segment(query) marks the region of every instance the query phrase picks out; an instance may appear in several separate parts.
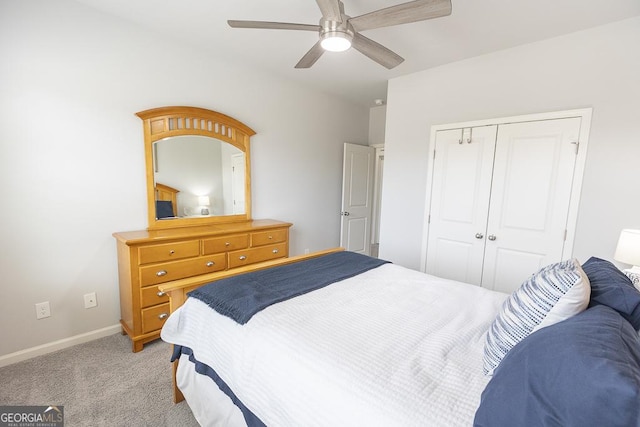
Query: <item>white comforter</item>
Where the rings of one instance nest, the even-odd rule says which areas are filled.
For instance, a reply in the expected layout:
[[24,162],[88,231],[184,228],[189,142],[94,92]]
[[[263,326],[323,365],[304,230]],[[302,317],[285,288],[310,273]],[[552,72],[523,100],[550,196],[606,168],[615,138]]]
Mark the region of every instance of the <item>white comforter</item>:
[[441,279],[391,264],[386,264],[355,277],[270,307],[257,314],[244,326],[214,311],[198,300],[191,298],[169,318],[162,330],[162,340],[192,348],[195,358],[212,367],[250,410],[269,426],[470,426],[488,378],[482,374],[482,355],[485,333],[507,295],[478,287]]

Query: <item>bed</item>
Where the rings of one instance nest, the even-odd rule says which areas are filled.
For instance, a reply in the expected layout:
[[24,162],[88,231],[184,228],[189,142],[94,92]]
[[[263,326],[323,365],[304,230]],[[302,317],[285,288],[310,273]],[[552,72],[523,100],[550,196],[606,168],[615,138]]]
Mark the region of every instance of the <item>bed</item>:
[[156,218],[160,219],[169,218],[174,218],[178,216],[177,195],[180,191],[172,187],[160,183],[156,183],[154,192],[155,194],[156,214]]
[[[537,271],[513,296],[421,273],[390,263],[335,249],[248,267],[239,274],[226,272],[194,282],[180,281],[165,284],[160,288],[171,295],[172,313],[162,329],[162,339],[174,345],[174,378],[178,400],[184,396],[200,425],[241,426],[391,426],[640,425],[640,294],[611,263],[594,258],[582,266],[574,259]],[[262,294],[265,283],[276,288],[301,288],[287,296]],[[540,283],[556,288],[541,298],[534,297]],[[547,305],[542,316],[530,315],[531,303]],[[314,285],[327,267],[341,271]],[[231,300],[219,301],[218,294],[232,293]],[[594,410],[594,402],[607,407],[608,411]]]

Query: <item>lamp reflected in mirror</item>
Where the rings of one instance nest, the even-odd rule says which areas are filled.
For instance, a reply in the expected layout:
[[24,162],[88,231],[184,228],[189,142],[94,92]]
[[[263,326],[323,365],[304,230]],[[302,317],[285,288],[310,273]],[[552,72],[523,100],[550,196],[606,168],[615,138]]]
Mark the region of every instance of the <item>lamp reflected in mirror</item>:
[[210,198],[207,196],[200,196],[198,199],[198,203],[201,207],[201,215],[209,215],[209,211],[208,207],[210,206]]

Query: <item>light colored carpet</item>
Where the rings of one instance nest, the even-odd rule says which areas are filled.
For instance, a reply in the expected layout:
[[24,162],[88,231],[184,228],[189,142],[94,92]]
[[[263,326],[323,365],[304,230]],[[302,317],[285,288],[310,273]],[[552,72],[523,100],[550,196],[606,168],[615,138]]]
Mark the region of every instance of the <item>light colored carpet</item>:
[[0,368],[0,405],[64,405],[65,427],[112,426],[177,426],[181,427],[198,426],[186,402],[173,404],[172,395],[170,354],[172,346],[159,340],[144,346],[144,351],[137,353],[131,352],[131,344],[126,336],[117,334],[4,367]]

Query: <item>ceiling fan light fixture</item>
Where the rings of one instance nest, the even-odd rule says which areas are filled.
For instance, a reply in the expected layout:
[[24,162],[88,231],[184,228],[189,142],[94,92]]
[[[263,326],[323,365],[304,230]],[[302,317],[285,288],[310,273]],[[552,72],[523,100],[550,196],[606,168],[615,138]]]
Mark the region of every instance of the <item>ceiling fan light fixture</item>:
[[322,34],[321,45],[324,50],[334,52],[342,52],[348,50],[351,46],[352,36],[346,32],[342,31],[328,31]]

